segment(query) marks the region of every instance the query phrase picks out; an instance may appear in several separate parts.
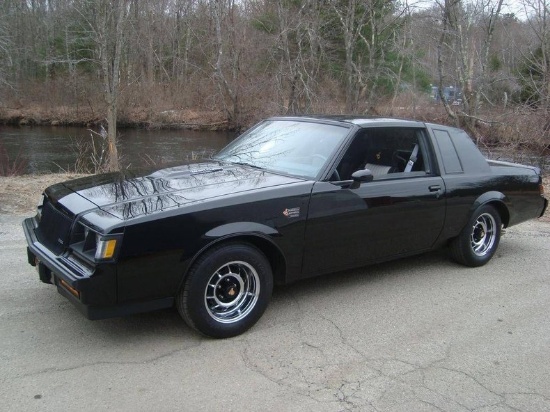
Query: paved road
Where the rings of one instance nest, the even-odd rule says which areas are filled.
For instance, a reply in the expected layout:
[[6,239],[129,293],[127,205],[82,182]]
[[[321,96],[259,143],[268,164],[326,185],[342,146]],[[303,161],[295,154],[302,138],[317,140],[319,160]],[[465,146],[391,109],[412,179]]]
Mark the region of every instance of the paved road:
[[450,262],[441,252],[365,269],[332,275],[276,289],[271,305],[259,323],[245,335],[225,341],[207,340],[188,329],[173,310],[102,321],[87,321],[51,286],[39,283],[33,268],[26,264],[24,241],[19,224],[21,219],[0,214],[0,261],[2,284],[0,295],[0,410],[6,411],[174,411],[343,411],[550,411],[550,225],[534,221],[509,230],[503,239],[497,255],[485,268],[467,269]]

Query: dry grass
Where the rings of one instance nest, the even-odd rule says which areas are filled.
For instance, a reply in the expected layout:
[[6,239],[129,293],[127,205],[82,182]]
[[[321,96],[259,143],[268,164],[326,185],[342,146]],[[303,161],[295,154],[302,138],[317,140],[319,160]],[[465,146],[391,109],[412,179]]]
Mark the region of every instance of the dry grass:
[[40,199],[42,191],[52,184],[84,176],[75,174],[45,174],[43,175],[30,175],[6,177],[0,177],[0,214],[27,215],[31,215],[36,211],[36,207]]
[[[226,129],[227,125],[222,112],[211,110],[205,110],[199,111],[187,109],[170,109],[157,112],[150,109],[134,107],[120,111],[117,124],[122,127],[167,128],[212,129]],[[24,108],[13,109],[9,108],[0,108],[0,123],[25,126],[30,125],[77,126],[89,126],[104,123],[104,119],[96,114],[91,109],[78,111],[62,106],[54,106],[46,108],[35,106],[28,106]]]

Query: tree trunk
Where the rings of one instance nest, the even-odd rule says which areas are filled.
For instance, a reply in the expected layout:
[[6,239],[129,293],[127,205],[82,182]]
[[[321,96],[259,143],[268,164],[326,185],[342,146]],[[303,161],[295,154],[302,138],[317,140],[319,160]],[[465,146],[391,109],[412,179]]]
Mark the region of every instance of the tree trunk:
[[[240,116],[238,96],[229,83],[224,73],[222,66],[224,58],[222,31],[223,0],[211,0],[211,6],[214,19],[216,34],[217,57],[215,65],[214,64],[215,76],[218,81],[218,85],[222,93],[225,107],[229,122],[236,128],[240,127]],[[237,74],[238,68],[234,66],[238,64],[238,59],[233,62],[233,75],[234,81]],[[235,91],[237,85],[235,83]]]
[[107,104],[107,133],[108,161],[106,167],[108,171],[116,171],[120,169],[117,146],[117,130],[118,102],[120,78],[120,65],[123,45],[125,38],[125,24],[128,13],[126,1],[120,0],[115,7],[112,7],[110,1],[103,1],[100,11],[99,22],[97,33],[105,93],[105,100]]

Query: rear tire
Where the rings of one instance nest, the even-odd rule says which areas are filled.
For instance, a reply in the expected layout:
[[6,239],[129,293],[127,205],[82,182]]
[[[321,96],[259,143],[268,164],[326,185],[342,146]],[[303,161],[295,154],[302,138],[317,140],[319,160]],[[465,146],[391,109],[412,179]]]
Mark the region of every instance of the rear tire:
[[502,223],[501,218],[497,210],[492,205],[482,205],[473,214],[468,223],[463,229],[459,235],[451,241],[450,248],[453,259],[466,266],[475,267],[481,266],[487,263],[492,257],[496,251],[500,240]]
[[190,270],[183,286],[176,299],[176,306],[181,316],[189,326],[207,336],[215,338],[227,338],[241,334],[254,325],[262,315],[268,304],[273,290],[273,279],[272,272],[269,262],[263,253],[255,247],[246,243],[226,243],[218,246],[205,253],[194,264]]

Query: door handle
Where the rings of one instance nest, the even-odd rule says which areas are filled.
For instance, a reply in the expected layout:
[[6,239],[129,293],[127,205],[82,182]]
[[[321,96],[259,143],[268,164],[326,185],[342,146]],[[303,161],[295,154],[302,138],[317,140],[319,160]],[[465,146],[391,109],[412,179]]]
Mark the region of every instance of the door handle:
[[441,186],[439,185],[431,185],[433,186],[429,186],[429,191],[432,192],[436,192],[441,190]]

